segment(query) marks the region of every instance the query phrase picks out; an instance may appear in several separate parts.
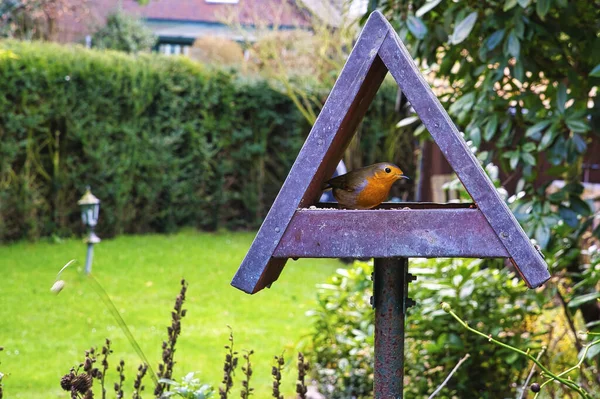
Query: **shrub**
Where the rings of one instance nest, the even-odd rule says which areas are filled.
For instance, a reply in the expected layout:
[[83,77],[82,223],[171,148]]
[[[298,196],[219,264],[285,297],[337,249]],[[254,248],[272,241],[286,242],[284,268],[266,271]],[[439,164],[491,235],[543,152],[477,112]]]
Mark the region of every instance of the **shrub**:
[[108,15],[106,25],[95,32],[92,38],[92,44],[96,47],[102,49],[110,49],[132,53],[136,53],[142,51],[150,51],[156,42],[156,38],[153,32],[148,28],[144,24],[140,19],[134,16],[119,11]]
[[[122,233],[169,232],[180,226],[192,225],[204,229],[254,227],[259,224],[276,195],[310,128],[287,97],[271,87],[267,81],[243,79],[231,71],[209,70],[183,57],[166,57],[154,54],[131,55],[50,44],[7,41],[0,44],[12,56],[0,58],[0,190],[0,241],[71,234],[81,228],[76,202],[88,183],[102,204],[98,235],[106,237]],[[385,138],[381,132],[395,135],[393,113],[395,89],[385,86],[375,101],[370,118],[364,124],[362,135],[371,150],[369,157]],[[327,93],[321,88],[312,88],[316,93]]]
[[[534,335],[528,332],[529,322],[536,317],[538,309],[535,291],[527,291],[523,283],[511,272],[505,269],[482,268],[482,261],[457,259],[421,260],[411,260],[410,272],[418,276],[418,280],[408,288],[417,305],[408,311],[406,330],[405,371],[407,382],[405,390],[408,397],[420,397],[432,393],[441,383],[462,356],[469,352],[470,358],[454,375],[441,394],[447,396],[489,398],[515,396],[514,382],[522,381],[528,368],[525,361],[506,349],[488,344],[485,339],[473,336],[441,309],[439,304],[443,301],[460,310],[465,319],[487,332],[516,347],[525,348],[539,347]],[[318,308],[310,313],[313,317],[312,352],[318,380],[336,398],[372,396],[373,373],[374,313],[369,303],[373,285],[369,277],[373,266],[363,262],[356,262],[352,268],[340,270],[318,289]]]
[[203,36],[196,39],[191,47],[189,56],[190,58],[206,64],[221,65],[241,65],[244,60],[244,53],[242,47],[234,41],[228,39],[215,36]]

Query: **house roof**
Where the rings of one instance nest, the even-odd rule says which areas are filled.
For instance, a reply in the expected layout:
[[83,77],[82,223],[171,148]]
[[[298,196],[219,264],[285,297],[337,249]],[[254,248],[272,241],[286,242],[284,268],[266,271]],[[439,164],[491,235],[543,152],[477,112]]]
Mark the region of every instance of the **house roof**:
[[[217,26],[222,24],[224,20],[234,17],[236,21],[244,25],[252,25],[263,24],[288,28],[309,26],[309,11],[294,0],[240,0],[236,3],[232,0],[152,0],[146,5],[141,5],[134,0],[122,0],[123,10],[128,13],[139,16],[147,20],[150,28],[159,36],[167,36],[187,37],[191,35],[213,34],[230,37],[234,40],[240,35],[229,28],[227,32]],[[57,40],[64,42],[81,40],[87,35],[92,33],[98,27],[104,24],[108,15],[118,9],[119,0],[85,0],[76,13],[66,13],[61,16],[58,25]]]
[[152,0],[146,5],[142,6],[133,0],[124,0],[123,5],[124,10],[138,15],[149,20],[160,20],[206,22],[220,23],[229,16],[235,15],[242,24],[254,24],[257,18],[270,25],[289,26],[308,26],[308,19],[306,13],[299,8],[294,0],[240,0],[236,3],[220,2],[216,0]]

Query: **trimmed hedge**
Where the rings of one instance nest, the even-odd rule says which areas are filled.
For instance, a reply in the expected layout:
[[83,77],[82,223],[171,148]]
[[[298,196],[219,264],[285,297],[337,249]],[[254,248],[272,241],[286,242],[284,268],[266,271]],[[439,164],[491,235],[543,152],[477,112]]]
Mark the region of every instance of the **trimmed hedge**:
[[[270,87],[266,81],[241,79],[234,72],[207,69],[182,57],[166,57],[154,54],[132,56],[117,52],[93,50],[47,43],[0,41],[0,48],[9,50],[15,55],[0,57],[0,241],[54,235],[69,235],[81,230],[77,201],[87,184],[102,201],[99,235],[106,237],[122,233],[169,232],[181,226],[191,225],[203,229],[254,227],[258,225],[276,195],[310,128],[288,98]],[[381,90],[374,105],[376,117],[365,123],[362,136],[372,141],[384,140],[393,118],[394,87]],[[374,151],[365,151],[371,158]]]

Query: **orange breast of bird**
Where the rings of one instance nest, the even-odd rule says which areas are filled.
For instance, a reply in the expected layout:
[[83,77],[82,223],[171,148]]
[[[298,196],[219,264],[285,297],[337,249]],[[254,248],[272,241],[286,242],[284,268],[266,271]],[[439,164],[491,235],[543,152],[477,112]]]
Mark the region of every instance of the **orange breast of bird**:
[[393,182],[384,181],[371,177],[366,177],[367,183],[363,189],[358,194],[356,201],[356,205],[361,208],[371,208],[378,205],[387,199]]

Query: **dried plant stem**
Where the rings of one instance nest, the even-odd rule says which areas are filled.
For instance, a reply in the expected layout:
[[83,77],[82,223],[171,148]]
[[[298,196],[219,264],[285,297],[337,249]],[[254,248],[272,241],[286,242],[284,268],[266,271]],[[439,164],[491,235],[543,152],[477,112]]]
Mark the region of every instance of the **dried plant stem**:
[[[167,341],[163,341],[162,363],[159,363],[158,368],[158,376],[162,379],[171,380],[173,371],[175,347],[179,336],[181,332],[181,321],[185,316],[187,311],[182,307],[185,301],[187,288],[187,282],[182,278],[180,292],[177,296],[173,310],[171,313],[171,325],[167,327],[168,337]],[[170,389],[170,385],[160,382],[156,386],[154,393],[156,397],[160,397],[164,391]]]
[[441,384],[427,399],[431,399],[435,397],[443,388],[446,385],[453,375],[466,360],[471,356],[468,352],[463,358],[461,358],[442,383]]
[[488,339],[488,341],[497,345],[503,347],[528,358],[539,367],[545,377],[549,378],[543,385],[553,380],[555,380],[578,393],[583,399],[592,399],[590,395],[581,387],[569,379],[562,378],[563,375],[577,368],[579,368],[590,346],[594,345],[600,341],[600,340],[591,343],[585,346],[584,353],[577,365],[558,375],[554,374],[537,359],[530,354],[512,346],[504,343],[495,339],[491,336],[477,330],[471,327],[457,315],[452,310],[449,304],[445,303],[442,303],[442,309],[448,313],[463,326],[467,330]]
[[282,352],[281,356],[275,356],[275,364],[272,368],[273,383],[272,388],[272,396],[277,399],[284,399],[280,391],[282,372],[285,361],[284,360],[284,355]]
[[254,388],[250,388],[250,381],[252,374],[252,367],[250,359],[251,355],[255,352],[252,350],[247,352],[242,356],[246,361],[245,366],[242,366],[242,371],[245,375],[245,379],[242,383],[241,398],[243,399],[247,399],[253,394]]
[[140,392],[144,390],[144,386],[142,385],[142,381],[144,377],[146,374],[148,367],[146,364],[143,364],[138,367],[138,372],[134,381],[134,393],[133,391],[132,399],[141,399]]
[[124,395],[123,390],[123,383],[125,379],[124,374],[124,364],[125,364],[123,360],[121,360],[119,364],[119,366],[117,366],[117,370],[119,374],[119,382],[115,383],[114,388],[116,394],[116,398],[118,399],[122,399]]
[[297,364],[298,370],[298,378],[296,386],[296,391],[298,395],[301,399],[306,399],[307,388],[305,382],[305,378],[309,369],[309,363],[305,361],[304,355],[300,352],[298,354],[298,360]]
[[108,359],[107,361],[109,354],[113,352],[112,351],[110,347],[111,342],[108,338],[105,340],[105,344],[102,349],[103,358],[101,363],[103,368],[101,373],[100,378],[102,393],[102,399],[105,399],[106,397],[105,376],[108,369]]
[[228,352],[226,353],[223,370],[224,372],[224,376],[222,382],[224,384],[223,387],[219,387],[219,395],[220,399],[227,399],[229,393],[233,385],[233,376],[238,363],[238,359],[237,354],[239,353],[234,351],[234,342],[233,331],[231,327],[227,326],[230,331],[229,337],[228,339],[230,343],[224,347]]
[[[521,392],[518,399],[522,399],[525,397],[525,393],[528,389],[529,383],[535,371],[536,364],[533,364],[529,373],[522,387],[521,388]],[[546,346],[543,346],[541,350],[536,357],[537,358],[538,362],[545,352],[547,348]]]

